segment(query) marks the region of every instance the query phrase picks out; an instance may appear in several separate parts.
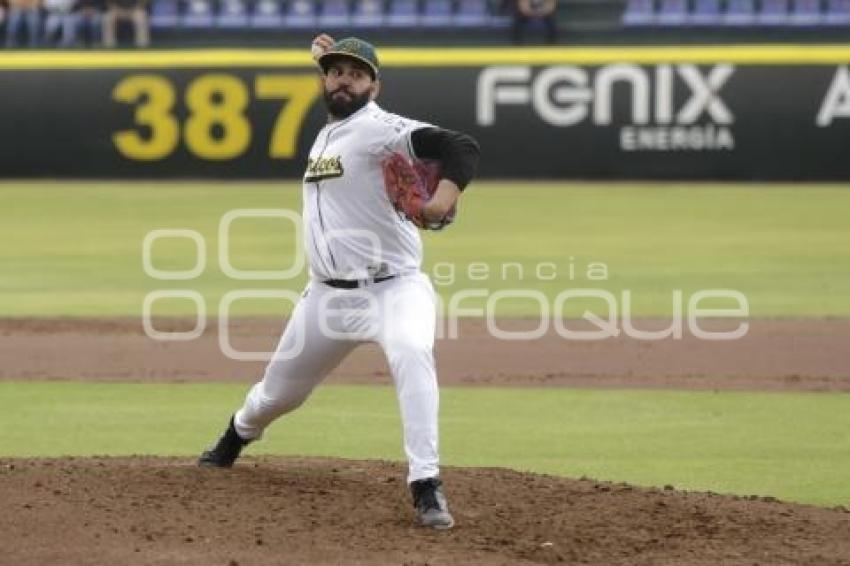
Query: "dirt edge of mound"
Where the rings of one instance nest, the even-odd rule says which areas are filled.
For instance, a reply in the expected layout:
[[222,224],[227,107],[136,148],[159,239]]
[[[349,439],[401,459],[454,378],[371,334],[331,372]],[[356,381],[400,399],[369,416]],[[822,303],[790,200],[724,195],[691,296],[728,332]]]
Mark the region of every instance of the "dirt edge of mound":
[[0,497],[6,511],[0,517],[0,544],[12,564],[164,564],[393,563],[416,564],[502,564],[567,563],[619,565],[650,564],[807,564],[834,565],[850,563],[850,512],[786,503],[770,498],[725,496],[711,493],[639,488],[625,484],[561,478],[492,468],[447,468],[442,472],[457,527],[449,532],[434,532],[415,526],[401,464],[377,461],[260,457],[246,458],[231,470],[198,469],[192,459],[138,457],[122,458],[0,459]]

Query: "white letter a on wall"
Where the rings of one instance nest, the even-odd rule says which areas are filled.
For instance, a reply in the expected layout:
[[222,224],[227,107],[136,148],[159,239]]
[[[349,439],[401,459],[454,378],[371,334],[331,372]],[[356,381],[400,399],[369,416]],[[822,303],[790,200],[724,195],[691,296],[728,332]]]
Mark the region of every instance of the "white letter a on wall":
[[838,68],[828,91],[816,118],[816,124],[820,127],[829,127],[835,118],[850,118],[850,72],[846,66],[843,66]]

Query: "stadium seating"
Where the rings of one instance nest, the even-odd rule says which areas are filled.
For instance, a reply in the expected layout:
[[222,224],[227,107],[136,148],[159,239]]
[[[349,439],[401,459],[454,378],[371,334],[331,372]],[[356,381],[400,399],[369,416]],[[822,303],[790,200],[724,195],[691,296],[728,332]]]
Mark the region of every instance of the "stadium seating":
[[666,27],[698,26],[772,28],[810,27],[822,25],[841,26],[850,25],[850,0],[626,0],[621,22],[624,26],[631,27],[643,26]]
[[480,27],[487,26],[490,22],[490,16],[486,0],[459,0],[454,18],[454,25],[461,27]]
[[[207,37],[217,29],[244,31],[250,34],[250,30],[292,30],[304,34],[326,29],[335,35],[364,28],[376,33],[389,28],[388,37],[401,37],[398,31],[417,30],[430,36],[432,30],[458,34],[468,29],[473,32],[493,30],[494,38],[512,23],[511,13],[501,0],[150,0],[150,26],[159,32],[186,30],[198,30],[198,37]],[[821,29],[834,35],[842,32],[841,27],[850,28],[850,0],[605,0],[610,7],[598,12],[608,14],[608,31],[619,27],[676,30],[670,37],[693,30],[695,34],[717,37],[716,30],[729,29],[732,34],[762,33],[771,38]],[[569,0],[586,7],[597,0]],[[572,20],[562,18],[561,27],[577,26]]]
[[325,0],[322,6],[322,12],[318,19],[319,27],[324,29],[329,28],[336,28],[347,27],[351,25],[351,20],[352,16],[348,0]]
[[248,26],[248,9],[245,0],[222,0],[218,13],[216,14],[215,21],[216,26],[220,28],[242,28]]
[[180,21],[180,6],[178,0],[157,0],[151,4],[150,13],[150,26],[155,29],[175,27],[179,25]]
[[318,22],[317,13],[318,6],[317,3],[309,0],[291,0],[286,13],[285,23],[286,27],[293,28],[315,28]]
[[249,27],[257,29],[276,29],[282,27],[284,23],[284,17],[283,6],[280,0],[257,0],[248,22]]
[[181,26],[185,28],[195,28],[199,29],[206,28],[211,28],[215,25],[213,6],[211,0],[189,0],[181,19]]
[[[371,29],[392,28],[450,29],[455,28],[503,28],[510,24],[510,15],[498,14],[496,0],[151,0],[151,27],[158,29],[292,29],[301,31],[326,29],[331,30],[367,28]],[[679,3],[687,0],[671,0]]]
[[756,19],[756,12],[754,0],[728,0],[727,8],[723,16],[722,21],[725,25],[734,26],[750,26],[754,24]]
[[[498,12],[498,0],[151,0],[151,26],[156,29],[179,28],[199,29],[212,28],[235,29],[292,29],[305,31],[315,29],[337,30],[354,28],[433,29],[467,28],[494,29],[510,25],[510,13]],[[620,24],[625,27],[675,28],[726,28],[781,29],[850,26],[850,0],[623,0]]]
[[850,0],[828,0],[827,8],[822,20],[825,25],[834,26],[850,26]]
[[688,23],[695,26],[714,26],[721,23],[721,11],[720,0],[696,0],[693,10],[688,19]]
[[626,26],[649,26],[655,24],[655,9],[653,0],[627,0],[626,7],[622,19],[622,23]]
[[424,0],[424,6],[420,18],[420,24],[425,27],[444,27],[452,24],[453,8],[451,0]]
[[764,26],[781,26],[789,24],[789,9],[788,0],[762,0],[760,9],[756,16],[756,24]]
[[658,25],[665,26],[676,26],[683,25],[688,21],[689,8],[687,0],[661,0],[655,20]]
[[410,27],[418,25],[419,21],[419,17],[418,4],[417,0],[390,0],[386,18],[386,24],[390,27]]
[[820,0],[795,0],[792,4],[789,20],[792,25],[799,26],[812,26],[821,24],[823,17]]
[[356,27],[370,28],[374,28],[382,26],[385,20],[384,6],[382,0],[358,0],[355,4],[351,20],[352,25]]

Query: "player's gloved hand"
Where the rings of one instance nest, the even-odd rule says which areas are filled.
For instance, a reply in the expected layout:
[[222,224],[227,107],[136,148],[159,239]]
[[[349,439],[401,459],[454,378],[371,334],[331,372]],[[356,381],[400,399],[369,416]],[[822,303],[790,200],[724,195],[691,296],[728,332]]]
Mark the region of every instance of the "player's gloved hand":
[[432,197],[441,178],[439,164],[435,162],[411,161],[404,155],[400,153],[393,153],[383,164],[383,174],[388,198],[394,208],[421,229],[439,230],[444,228],[454,220],[456,210],[453,206],[451,211],[441,219],[426,218],[425,207]]

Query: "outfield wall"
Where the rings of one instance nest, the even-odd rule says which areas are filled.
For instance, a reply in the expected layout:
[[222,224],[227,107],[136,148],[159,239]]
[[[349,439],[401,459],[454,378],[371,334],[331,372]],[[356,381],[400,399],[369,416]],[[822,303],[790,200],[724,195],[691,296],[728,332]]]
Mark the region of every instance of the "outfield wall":
[[[484,154],[481,176],[500,178],[850,180],[850,45],[842,46],[782,46],[476,49],[386,49],[380,52],[384,66],[381,103],[386,109],[473,134],[480,140]],[[0,52],[0,174],[4,177],[151,178],[300,178],[311,140],[325,120],[319,83],[310,57],[302,51],[206,50],[162,52]]]

